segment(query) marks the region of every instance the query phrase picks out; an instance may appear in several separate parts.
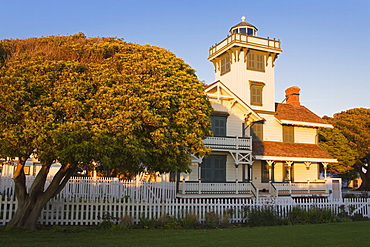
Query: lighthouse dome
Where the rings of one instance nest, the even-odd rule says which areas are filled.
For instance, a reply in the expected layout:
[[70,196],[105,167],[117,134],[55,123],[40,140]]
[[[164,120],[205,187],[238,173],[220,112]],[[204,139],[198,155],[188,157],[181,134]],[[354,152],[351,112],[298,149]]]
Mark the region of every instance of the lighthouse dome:
[[236,25],[230,28],[230,34],[237,33],[238,33],[251,36],[256,36],[257,34],[258,29],[253,25],[245,21],[246,18],[244,16],[240,19],[242,19],[242,21]]

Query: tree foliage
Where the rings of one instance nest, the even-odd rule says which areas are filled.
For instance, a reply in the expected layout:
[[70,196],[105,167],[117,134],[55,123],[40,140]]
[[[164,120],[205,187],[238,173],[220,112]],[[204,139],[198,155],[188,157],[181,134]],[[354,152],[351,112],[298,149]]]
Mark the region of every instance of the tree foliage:
[[334,114],[333,118],[324,117],[324,119],[334,125],[334,127],[338,128],[341,132],[348,140],[351,147],[358,152],[359,158],[369,155],[370,151],[370,109],[364,108],[355,108],[349,110]]
[[[211,107],[204,93],[204,85],[197,80],[194,70],[170,52],[158,47],[128,43],[116,38],[86,38],[83,33],[70,36],[55,36],[17,40],[0,40],[0,156],[5,157],[19,158],[14,177],[19,208],[9,224],[15,226],[35,228],[38,216],[46,202],[61,190],[78,165],[87,165],[93,162],[131,172],[138,172],[144,169],[161,172],[178,171],[187,171],[190,160],[189,153],[203,157],[208,151],[202,141],[209,133]],[[32,153],[41,161],[42,168],[28,193],[25,186],[24,164]],[[48,188],[44,191],[44,184],[51,164],[57,160],[63,165]]]
[[[368,161],[370,157],[370,109],[364,108],[356,108],[334,114],[333,118],[327,117],[323,118],[330,123],[347,139],[348,143],[344,145],[343,138],[338,136],[339,133],[335,134],[333,133],[331,137],[333,138],[334,142],[325,144],[326,143],[321,143],[321,145],[328,145],[328,152],[340,161],[339,166],[341,166],[341,161],[348,160],[344,163],[351,165],[350,157],[354,158],[353,166],[359,173],[363,181],[360,190],[370,190],[370,172],[367,172],[367,167],[364,168],[364,163],[360,160],[367,157]],[[325,136],[325,132],[321,132],[322,135]],[[342,157],[348,157],[345,159]]]
[[338,160],[338,163],[329,164],[328,168],[328,172],[335,174],[340,174],[342,175],[347,173],[352,170],[358,156],[357,152],[350,147],[349,142],[339,129],[335,128],[331,129],[325,128],[321,128],[318,133],[319,137],[319,146],[325,150]]

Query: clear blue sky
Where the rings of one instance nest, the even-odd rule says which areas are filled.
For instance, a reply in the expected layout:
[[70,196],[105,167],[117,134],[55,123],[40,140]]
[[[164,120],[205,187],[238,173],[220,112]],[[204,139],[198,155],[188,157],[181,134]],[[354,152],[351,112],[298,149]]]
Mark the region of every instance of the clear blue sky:
[[61,1],[35,0],[30,1],[20,0],[1,0],[0,39],[10,39],[46,36],[51,35],[68,35],[82,31],[89,37],[118,37],[130,42],[160,46],[173,52],[196,70],[199,79],[210,85],[214,80],[213,66],[207,59],[209,47],[225,38],[231,26],[240,22],[241,16],[245,15],[248,21],[259,29],[258,36],[281,39],[283,52],[276,61],[275,71],[276,87],[276,101],[281,102],[284,98],[284,89],[294,85],[301,87],[301,103],[321,116],[326,115],[330,116],[337,112],[358,107],[370,108],[370,0],[243,0],[231,1],[188,0],[184,1],[168,0],[153,1],[147,0],[65,0]]

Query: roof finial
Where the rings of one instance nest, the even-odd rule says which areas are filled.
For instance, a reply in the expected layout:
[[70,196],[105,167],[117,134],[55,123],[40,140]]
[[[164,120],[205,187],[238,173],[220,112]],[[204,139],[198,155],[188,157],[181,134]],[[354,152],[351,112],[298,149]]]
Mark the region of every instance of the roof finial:
[[246,18],[247,17],[243,16],[241,18],[242,22],[245,22]]

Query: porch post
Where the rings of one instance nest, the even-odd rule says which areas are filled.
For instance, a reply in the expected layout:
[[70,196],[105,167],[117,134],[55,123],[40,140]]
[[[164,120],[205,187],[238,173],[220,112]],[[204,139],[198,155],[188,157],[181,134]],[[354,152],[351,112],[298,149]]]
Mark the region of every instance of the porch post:
[[305,166],[306,166],[307,174],[307,182],[309,182],[309,172],[311,164],[311,162],[304,162]]
[[248,170],[249,168],[248,175],[248,181],[251,182],[252,182],[252,165],[250,164],[248,164]]
[[183,178],[182,183],[182,193],[184,196],[186,192],[185,185],[185,178]]
[[287,171],[288,175],[288,181],[291,182],[291,169],[293,162],[294,161],[286,161],[287,167],[288,167]]
[[198,194],[201,194],[201,165],[202,164],[198,163]]
[[234,193],[238,194],[238,168],[239,164],[236,163],[235,165],[236,171],[236,182],[235,180],[236,184],[236,192]]
[[328,163],[327,162],[323,162],[322,164],[324,169],[324,178],[326,181],[327,177],[327,169]]
[[269,183],[273,182],[272,181],[272,168],[274,161],[270,160],[266,160],[267,164],[268,164],[269,174]]
[[285,162],[286,164],[288,174],[289,190],[289,194],[292,194],[292,178],[290,173],[290,169],[292,169],[292,167],[293,161],[287,161]]

